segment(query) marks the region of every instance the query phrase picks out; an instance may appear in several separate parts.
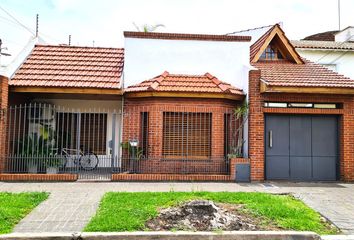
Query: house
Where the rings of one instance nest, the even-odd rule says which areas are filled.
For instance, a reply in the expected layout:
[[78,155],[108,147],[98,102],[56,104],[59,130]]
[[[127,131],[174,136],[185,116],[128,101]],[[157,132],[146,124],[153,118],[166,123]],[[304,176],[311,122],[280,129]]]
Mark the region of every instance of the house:
[[311,61],[325,66],[330,69],[353,79],[354,79],[354,71],[352,65],[354,61],[354,27],[350,26],[342,30],[331,31],[320,33],[315,34],[307,37],[299,41],[291,41],[291,42],[301,56]]
[[[67,155],[77,155],[80,147],[85,146],[80,150],[94,152],[100,160],[100,167],[111,166],[111,162],[117,161],[120,148],[112,142],[118,143],[119,135],[120,117],[122,105],[122,84],[121,80],[124,62],[124,50],[117,48],[100,48],[60,46],[36,45],[21,66],[9,80],[9,90],[6,129],[6,142],[1,145],[7,157],[7,162],[1,167],[4,171],[14,173],[23,173],[31,169],[35,173],[45,172],[48,166],[61,165],[55,155],[62,155],[62,148],[66,149]],[[66,168],[74,168],[76,159],[65,159]],[[30,165],[24,162],[24,156],[29,156],[34,159]],[[50,156],[52,160],[44,160]],[[51,137],[45,136],[52,132]]]
[[[354,181],[354,157],[351,150],[354,140],[354,98],[354,81],[327,68],[301,57],[278,24],[270,26],[237,32],[230,35],[213,35],[133,32],[125,32],[125,49],[88,48],[65,46],[36,46],[25,62],[9,81],[9,107],[1,120],[6,127],[3,155],[1,180],[22,179],[68,180],[92,178],[97,179],[107,178],[115,181],[166,180],[233,181],[249,171],[251,180],[330,181],[343,180]],[[27,174],[32,167],[21,155],[26,147],[20,138],[28,135],[36,140],[41,151],[31,152],[37,162],[35,169],[37,173]],[[57,165],[57,173],[45,174],[51,165]]]

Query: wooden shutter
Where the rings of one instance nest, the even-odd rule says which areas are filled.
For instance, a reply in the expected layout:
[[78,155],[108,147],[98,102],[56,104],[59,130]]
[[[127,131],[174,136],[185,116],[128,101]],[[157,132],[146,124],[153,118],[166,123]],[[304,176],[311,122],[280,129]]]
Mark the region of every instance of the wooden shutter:
[[178,159],[191,159],[195,160],[200,159],[207,159],[210,157],[211,149],[211,113],[197,113],[175,112],[164,112],[163,119],[163,155],[165,158]]

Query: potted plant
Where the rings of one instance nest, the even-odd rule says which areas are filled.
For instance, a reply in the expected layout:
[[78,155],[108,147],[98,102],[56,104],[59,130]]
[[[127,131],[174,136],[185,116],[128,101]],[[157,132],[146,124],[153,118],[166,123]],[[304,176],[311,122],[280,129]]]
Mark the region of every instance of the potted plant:
[[46,169],[46,173],[49,174],[56,174],[58,173],[60,168],[64,166],[65,160],[65,158],[64,157],[55,155],[56,156],[51,156],[47,157],[45,163]]
[[137,167],[138,169],[138,162],[143,156],[143,150],[141,147],[137,146],[131,146],[130,142],[123,142],[122,144],[121,142],[122,149],[126,151],[126,154],[128,154],[130,172],[132,173],[136,173],[138,172]]

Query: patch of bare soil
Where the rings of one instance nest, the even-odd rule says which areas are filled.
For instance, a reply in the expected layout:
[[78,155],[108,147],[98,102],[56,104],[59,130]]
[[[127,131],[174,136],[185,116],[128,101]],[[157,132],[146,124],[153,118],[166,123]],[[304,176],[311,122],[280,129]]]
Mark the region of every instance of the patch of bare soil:
[[193,231],[214,231],[218,230],[233,231],[245,231],[268,230],[278,230],[280,229],[273,224],[268,222],[266,225],[264,219],[252,216],[244,211],[243,205],[239,204],[226,204],[214,203],[213,201],[203,200],[193,200],[176,207],[167,208],[165,209],[161,209],[157,217],[146,222],[146,228],[156,231],[184,230]]

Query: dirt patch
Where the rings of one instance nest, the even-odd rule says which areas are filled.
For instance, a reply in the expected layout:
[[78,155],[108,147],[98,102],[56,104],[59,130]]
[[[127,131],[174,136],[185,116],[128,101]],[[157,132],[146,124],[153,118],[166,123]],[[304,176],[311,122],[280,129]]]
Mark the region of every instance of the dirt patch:
[[218,230],[233,231],[245,231],[268,230],[280,230],[274,224],[267,222],[263,219],[252,216],[246,213],[243,205],[239,204],[226,204],[216,203],[206,200],[193,200],[178,206],[159,210],[159,215],[155,218],[147,221],[146,226],[148,229],[156,231],[183,230],[196,231],[214,231]]

